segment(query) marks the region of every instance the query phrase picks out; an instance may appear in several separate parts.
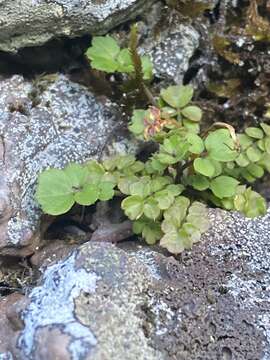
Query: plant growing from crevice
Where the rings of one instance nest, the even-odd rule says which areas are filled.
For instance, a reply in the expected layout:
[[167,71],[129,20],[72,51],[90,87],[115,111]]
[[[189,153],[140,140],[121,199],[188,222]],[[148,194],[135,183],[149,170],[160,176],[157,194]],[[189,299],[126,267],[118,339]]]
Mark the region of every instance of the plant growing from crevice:
[[[93,205],[98,201],[106,201],[120,195],[122,200],[121,206],[125,214],[133,223],[133,232],[142,236],[149,245],[158,242],[172,253],[177,254],[192,247],[208,228],[207,205],[217,206],[229,210],[238,210],[250,218],[266,213],[266,203],[262,196],[253,190],[250,184],[263,176],[265,171],[270,172],[270,126],[263,123],[258,127],[248,127],[243,134],[237,134],[230,124],[218,122],[205,131],[201,133],[202,110],[192,102],[193,90],[191,86],[174,85],[162,90],[147,109],[135,109],[129,125],[130,132],[141,141],[151,141],[157,144],[157,149],[144,163],[131,154],[119,155],[101,162],[92,160],[82,165],[70,164],[64,169],[49,169],[40,174],[37,191],[37,200],[46,214],[59,215],[68,211],[75,203],[85,206]],[[92,60],[92,66],[107,72],[123,71],[132,74],[142,85],[145,72],[142,59],[138,60],[137,50],[120,49],[115,41],[108,37],[93,38],[93,46],[88,50],[88,55]]]

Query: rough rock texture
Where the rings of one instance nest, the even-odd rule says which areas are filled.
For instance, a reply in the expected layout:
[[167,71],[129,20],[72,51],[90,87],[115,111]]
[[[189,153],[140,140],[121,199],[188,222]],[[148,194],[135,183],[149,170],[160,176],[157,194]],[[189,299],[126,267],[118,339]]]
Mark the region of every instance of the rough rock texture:
[[99,101],[84,87],[70,81],[64,75],[55,75],[55,76],[32,83],[25,80],[19,75],[0,82],[0,214],[0,254],[21,255],[26,255],[32,252],[34,247],[38,244],[38,230],[40,215],[34,196],[37,177],[42,170],[49,167],[62,167],[71,162],[81,162],[100,155],[109,139],[113,129],[119,125],[119,116],[114,106],[105,99]]
[[144,293],[153,279],[147,271],[147,267],[131,256],[127,256],[125,252],[109,244],[88,243],[71,254],[67,259],[49,267],[45,272],[42,285],[34,289],[30,295],[31,302],[22,315],[26,328],[17,337],[17,349],[10,341],[6,349],[19,359],[93,359],[97,360],[112,359],[134,359],[157,360],[162,358],[159,352],[149,346],[143,330],[143,319],[138,318],[136,308],[145,297]]
[[52,1],[42,0],[0,0],[0,25],[1,29],[0,40],[0,49],[4,51],[15,52],[20,48],[25,47],[41,45],[53,38],[62,36],[69,37],[73,37],[80,36],[84,34],[97,34],[104,33],[122,22],[135,17],[154,1],[148,0],[56,0]]
[[148,50],[154,66],[154,73],[157,77],[178,83],[182,83],[185,74],[189,67],[189,62],[199,44],[199,34],[191,25],[178,24],[177,28],[174,24],[170,30],[169,28],[167,34],[162,33],[161,38]]
[[162,5],[153,6],[152,12],[147,18],[149,22],[146,26],[149,32],[145,34],[146,38],[142,45],[142,51],[150,55],[150,56],[154,66],[154,73],[156,77],[172,82],[178,83],[182,83],[185,74],[189,67],[189,62],[195,51],[198,48],[200,35],[191,24],[183,21],[175,11],[169,12],[163,21],[160,18],[161,14],[167,10],[159,7]]
[[71,253],[66,259],[48,267],[44,274],[41,285],[33,290],[29,295],[30,303],[21,314],[21,304],[18,308],[16,322],[16,305],[9,312],[9,319],[13,319],[13,323],[20,323],[17,319],[22,319],[25,325],[23,329],[3,340],[0,359],[12,358],[12,354],[17,359],[64,359],[117,360],[121,359],[140,360],[162,359],[167,360],[268,360],[270,356],[270,344],[269,297],[270,281],[269,277],[270,259],[269,237],[270,233],[270,212],[262,219],[248,220],[237,214],[231,214],[218,210],[212,210],[210,214],[212,226],[202,242],[177,259],[163,255],[154,249],[131,242],[124,244],[121,249],[109,244],[87,243]]

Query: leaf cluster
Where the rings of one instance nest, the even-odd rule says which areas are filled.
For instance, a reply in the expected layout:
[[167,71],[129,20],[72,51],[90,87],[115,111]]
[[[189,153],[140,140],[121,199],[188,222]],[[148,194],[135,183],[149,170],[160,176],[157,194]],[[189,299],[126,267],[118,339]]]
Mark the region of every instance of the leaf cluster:
[[[240,211],[250,218],[266,213],[266,201],[249,186],[263,176],[265,172],[270,172],[270,126],[264,123],[257,127],[248,127],[244,133],[236,134],[233,127],[225,123],[215,123],[207,131],[201,132],[202,110],[192,101],[193,91],[192,86],[174,85],[162,90],[155,100],[156,104],[144,109],[134,109],[129,126],[130,132],[137,138],[144,141],[151,141],[157,143],[157,150],[144,162],[131,155],[121,155],[106,160],[101,163],[93,160],[82,165],[72,163],[64,169],[49,169],[40,174],[37,191],[37,199],[44,212],[54,215],[64,214],[76,203],[86,206],[92,205],[98,201],[107,201],[116,196],[121,196],[121,206],[125,214],[133,223],[133,232],[142,236],[149,245],[158,242],[173,254],[178,254],[200,240],[201,236],[209,227],[206,205],[214,205],[225,209]],[[130,73],[134,72],[131,54],[128,49],[121,49],[112,37],[94,37],[92,47],[87,51],[93,67],[108,72],[116,71]],[[144,66],[144,75],[149,74]]]
[[[93,38],[91,47],[87,50],[86,55],[91,61],[92,68],[109,73],[116,73],[114,72],[131,74],[135,72],[134,66],[131,54],[129,48],[123,48],[121,49],[116,40],[112,36],[106,35],[108,36],[97,36]],[[143,75],[144,80],[148,80],[152,78],[153,67],[150,59],[147,55],[143,55],[141,59]]]

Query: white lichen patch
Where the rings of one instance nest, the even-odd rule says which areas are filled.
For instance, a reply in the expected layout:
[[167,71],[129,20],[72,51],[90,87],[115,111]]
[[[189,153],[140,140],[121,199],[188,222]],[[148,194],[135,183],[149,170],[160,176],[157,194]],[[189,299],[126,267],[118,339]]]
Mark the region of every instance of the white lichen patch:
[[134,257],[145,265],[151,276],[156,279],[159,280],[161,279],[160,269],[155,257],[157,253],[149,248],[141,246],[141,248],[139,249],[129,253],[130,255]]
[[181,316],[176,314],[162,299],[151,298],[149,303],[150,309],[150,310],[154,316],[154,320],[153,323],[155,327],[155,333],[158,337],[159,336],[165,335],[172,326],[176,320],[176,318],[179,324],[181,320]]
[[154,65],[154,72],[157,77],[173,80],[176,83],[182,83],[185,72],[188,70],[190,59],[199,45],[199,34],[192,26],[184,24],[172,24],[167,30],[162,33],[161,38],[155,41],[152,39],[152,43],[145,45],[146,53],[148,51]]
[[23,351],[25,358],[29,359],[34,359],[33,351],[37,332],[45,327],[55,327],[59,326],[59,330],[70,337],[69,347],[69,351],[73,359],[86,358],[87,353],[96,345],[96,340],[89,328],[77,321],[74,314],[74,301],[80,294],[83,291],[90,294],[95,292],[97,279],[96,273],[89,273],[83,268],[76,270],[75,262],[77,253],[73,253],[69,258],[50,267],[46,271],[44,275],[44,282],[41,286],[37,287],[31,292],[30,297],[31,302],[24,312],[23,317],[25,328],[22,332],[17,344]]

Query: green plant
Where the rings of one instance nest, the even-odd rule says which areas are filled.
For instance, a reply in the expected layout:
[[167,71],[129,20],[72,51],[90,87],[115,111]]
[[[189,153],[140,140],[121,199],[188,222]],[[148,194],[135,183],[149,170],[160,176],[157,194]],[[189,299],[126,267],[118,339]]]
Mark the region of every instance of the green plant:
[[[192,102],[193,90],[191,86],[177,85],[162,89],[155,106],[150,106],[146,109],[135,109],[128,128],[137,139],[144,141],[150,140],[157,144],[157,149],[144,163],[131,155],[120,155],[99,163],[93,159],[84,165],[72,164],[64,169],[49,169],[40,174],[37,191],[37,199],[44,212],[54,215],[65,213],[76,203],[83,205],[91,205],[98,201],[105,201],[120,195],[122,199],[121,206],[125,214],[133,223],[134,233],[140,235],[151,245],[160,240],[160,244],[172,253],[178,254],[200,240],[201,234],[208,230],[207,204],[230,210],[238,210],[250,218],[266,213],[266,201],[248,185],[264,175],[265,170],[270,172],[270,126],[262,123],[260,127],[248,127],[243,134],[236,134],[233,127],[225,123],[218,122],[201,134],[200,127],[202,112],[200,108]],[[120,49],[114,45],[113,63],[103,59],[98,66],[110,72],[118,69]],[[90,51],[97,64],[98,58],[96,50]],[[93,48],[97,47],[94,41]],[[110,42],[110,38],[104,37]]]
[[[108,73],[113,73],[117,72],[130,74],[135,73],[134,63],[132,59],[132,55],[129,48],[125,48],[121,49],[115,39],[108,35],[106,36],[100,36],[94,37],[92,42],[92,46],[87,50],[86,55],[91,61],[91,66],[98,70],[104,71]],[[143,74],[143,79],[148,80],[152,78],[152,71],[153,69],[151,61],[149,57],[145,55],[141,57],[142,66]]]

